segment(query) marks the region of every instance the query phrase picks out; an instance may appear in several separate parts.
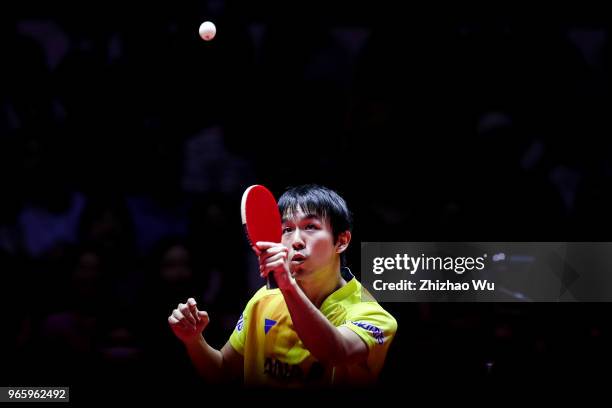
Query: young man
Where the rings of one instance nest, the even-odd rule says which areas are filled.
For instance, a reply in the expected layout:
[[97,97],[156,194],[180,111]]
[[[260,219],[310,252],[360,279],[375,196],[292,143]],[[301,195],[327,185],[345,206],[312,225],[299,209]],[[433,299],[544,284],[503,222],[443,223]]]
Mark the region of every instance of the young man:
[[389,347],[397,328],[396,320],[368,295],[348,268],[342,267],[342,258],[351,240],[351,216],[344,200],[334,191],[315,185],[306,185],[289,189],[279,200],[279,209],[282,215],[282,243],[256,242],[261,276],[265,278],[270,273],[274,274],[279,289],[268,290],[264,285],[249,301],[229,340],[220,351],[209,346],[202,334],[209,321],[208,313],[198,310],[195,300],[191,298],[184,304],[179,304],[167,320],[175,334],[185,345],[190,358],[200,374],[207,380],[216,382],[239,377],[248,385],[285,386],[320,385],[352,385],[373,383],[382,368]]

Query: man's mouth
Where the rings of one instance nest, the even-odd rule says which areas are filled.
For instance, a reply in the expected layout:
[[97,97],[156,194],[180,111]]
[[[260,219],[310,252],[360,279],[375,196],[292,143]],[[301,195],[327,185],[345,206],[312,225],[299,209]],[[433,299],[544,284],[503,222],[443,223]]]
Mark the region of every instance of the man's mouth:
[[294,263],[301,263],[305,261],[306,259],[306,257],[304,255],[300,254],[296,254],[291,258],[291,262]]

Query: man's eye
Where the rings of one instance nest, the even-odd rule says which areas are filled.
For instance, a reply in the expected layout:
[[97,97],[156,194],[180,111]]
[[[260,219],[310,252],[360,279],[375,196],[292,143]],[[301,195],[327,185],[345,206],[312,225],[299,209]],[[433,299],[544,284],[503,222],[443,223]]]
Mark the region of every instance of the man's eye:
[[313,230],[311,229],[315,229],[318,227],[314,224],[308,224],[306,227],[307,231],[309,229]]
[[292,228],[290,227],[284,227],[282,230],[283,235],[285,233],[291,232],[292,230]]

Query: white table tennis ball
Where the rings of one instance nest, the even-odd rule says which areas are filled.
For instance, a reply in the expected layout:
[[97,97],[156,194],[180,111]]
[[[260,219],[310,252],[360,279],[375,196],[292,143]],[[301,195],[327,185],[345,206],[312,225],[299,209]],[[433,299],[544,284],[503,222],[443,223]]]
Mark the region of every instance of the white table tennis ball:
[[215,37],[216,33],[216,27],[213,23],[209,21],[205,21],[200,25],[199,30],[199,34],[202,39],[206,41],[210,41],[211,40]]

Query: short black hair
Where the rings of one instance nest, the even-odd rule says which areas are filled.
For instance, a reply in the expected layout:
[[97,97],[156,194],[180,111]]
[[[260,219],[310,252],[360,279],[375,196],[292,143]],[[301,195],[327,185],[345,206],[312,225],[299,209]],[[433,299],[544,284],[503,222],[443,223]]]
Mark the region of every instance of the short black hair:
[[314,184],[308,184],[288,188],[278,201],[278,205],[281,216],[294,213],[299,209],[308,215],[315,215],[330,222],[335,243],[340,233],[352,230],[352,215],[348,208],[345,200],[336,192],[326,187]]

